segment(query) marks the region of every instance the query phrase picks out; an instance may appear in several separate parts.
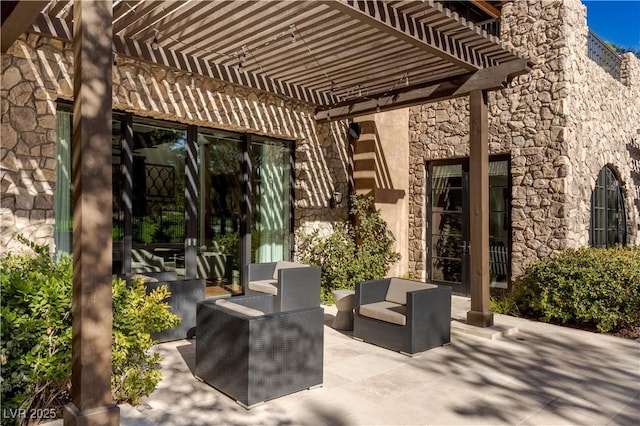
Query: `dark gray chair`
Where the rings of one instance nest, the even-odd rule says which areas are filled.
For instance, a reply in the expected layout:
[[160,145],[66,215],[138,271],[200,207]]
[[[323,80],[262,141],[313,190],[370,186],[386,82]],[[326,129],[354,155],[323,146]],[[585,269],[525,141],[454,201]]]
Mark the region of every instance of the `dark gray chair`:
[[265,401],[305,389],[321,386],[323,378],[323,336],[324,314],[323,309],[318,307],[282,312],[272,312],[272,298],[267,295],[245,295],[228,299],[206,300],[199,302],[197,308],[196,377],[226,394],[248,409]]
[[247,295],[259,293],[273,295],[273,312],[307,308],[320,306],[320,285],[321,267],[285,261],[278,262],[249,264],[247,270],[248,286]]
[[147,294],[151,293],[155,289],[163,285],[167,285],[170,295],[167,301],[172,312],[181,318],[181,322],[176,328],[159,332],[151,333],[152,339],[162,342],[183,339],[191,337],[195,334],[196,320],[196,304],[205,298],[205,288],[206,284],[205,280],[200,278],[192,279],[177,279],[175,272],[148,272],[144,274],[129,274],[123,277],[127,282],[138,277],[143,279]]
[[450,343],[451,325],[451,288],[396,278],[388,278],[379,280],[367,281],[356,284],[355,293],[355,308],[353,337],[383,347],[411,355],[439,346]]

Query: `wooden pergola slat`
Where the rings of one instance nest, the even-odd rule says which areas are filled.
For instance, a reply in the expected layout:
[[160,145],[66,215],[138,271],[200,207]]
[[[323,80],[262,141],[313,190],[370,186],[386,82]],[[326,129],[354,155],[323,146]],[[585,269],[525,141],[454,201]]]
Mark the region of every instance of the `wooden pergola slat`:
[[[159,46],[156,50],[151,45],[136,42],[135,40],[114,36],[113,41],[114,52],[119,55],[136,58],[155,63],[163,66],[177,68],[191,73],[222,80],[235,84],[242,85],[265,91],[269,91],[308,103],[316,105],[329,105],[337,101],[330,93],[315,91],[267,77],[254,75],[245,71],[239,72],[233,67],[206,61],[186,54]],[[70,41],[71,31],[66,21],[40,14],[33,25],[33,29],[38,32],[50,35],[61,40]]]
[[383,2],[365,2],[352,0],[332,1],[327,4],[357,19],[394,36],[429,52],[467,70],[474,71],[486,66],[490,66],[495,63],[491,58],[487,58],[473,51],[467,60],[461,58],[459,54],[463,49],[459,42],[433,27],[425,25],[411,16],[404,13]]

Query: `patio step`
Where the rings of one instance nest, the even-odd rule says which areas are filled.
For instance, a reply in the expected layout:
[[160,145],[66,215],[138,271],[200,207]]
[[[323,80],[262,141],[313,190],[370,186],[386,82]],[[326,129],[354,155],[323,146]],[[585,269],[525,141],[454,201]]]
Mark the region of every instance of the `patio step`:
[[451,322],[451,328],[452,334],[469,335],[493,340],[514,334],[518,332],[518,327],[514,326],[500,324],[496,324],[490,327],[479,327],[467,324],[466,322],[454,319]]

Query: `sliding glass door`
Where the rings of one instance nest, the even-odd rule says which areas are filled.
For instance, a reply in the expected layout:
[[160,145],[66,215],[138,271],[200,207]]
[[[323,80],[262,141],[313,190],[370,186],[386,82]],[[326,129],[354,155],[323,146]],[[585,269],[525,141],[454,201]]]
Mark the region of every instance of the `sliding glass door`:
[[186,179],[185,169],[186,163],[186,129],[166,127],[153,123],[134,121],[132,151],[133,156],[132,179],[132,235],[131,272],[164,271],[176,271],[180,276],[184,269],[186,228],[186,205],[185,201]]
[[209,131],[201,131],[198,135],[199,171],[200,182],[199,186],[197,276],[207,279],[207,290],[211,295],[233,293],[241,293],[240,280],[241,261],[240,256],[241,241],[240,228],[242,214],[243,186],[241,172],[243,157],[243,138],[239,135],[228,133]]
[[[137,117],[129,113],[114,113],[112,147],[113,217],[113,274],[132,273],[169,272],[179,278],[204,278],[210,292],[239,294],[244,291],[241,284],[243,267],[250,262],[268,262],[291,259],[293,218],[293,143],[259,136],[206,129]],[[63,106],[58,110],[57,179],[54,197],[56,253],[71,253],[72,209],[71,154],[72,113]]]
[[253,200],[252,205],[251,258],[254,263],[274,262],[280,260],[289,260],[291,255],[292,187],[292,151],[289,143],[259,138],[254,138],[251,143],[252,171],[252,188]]

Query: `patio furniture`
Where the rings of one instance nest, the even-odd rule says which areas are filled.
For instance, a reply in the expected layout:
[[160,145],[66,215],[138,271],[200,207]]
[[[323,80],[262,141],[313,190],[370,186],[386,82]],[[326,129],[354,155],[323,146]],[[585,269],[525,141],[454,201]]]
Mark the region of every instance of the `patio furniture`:
[[248,289],[247,294],[253,294],[258,293],[273,295],[273,312],[315,307],[320,307],[320,282],[321,268],[293,262],[281,261],[268,263],[254,263],[248,265]]
[[197,304],[197,330],[195,376],[234,399],[241,405],[248,409],[271,399],[309,388],[321,386],[323,377],[323,334],[324,314],[322,308],[316,307],[280,312],[273,312],[272,296],[258,294],[235,297],[231,299],[204,300]]
[[332,327],[337,330],[353,330],[354,322],[354,317],[353,313],[354,305],[354,296],[355,292],[352,290],[334,290],[332,293],[334,302],[337,309],[337,312],[332,324]]
[[133,248],[131,251],[131,268],[132,272],[140,273],[149,272],[159,272],[165,270],[165,262],[162,257],[154,254],[149,250],[142,248]]
[[124,277],[125,280],[130,281],[136,278],[142,278],[148,295],[151,291],[163,285],[167,285],[170,295],[167,300],[171,311],[181,318],[181,322],[176,328],[159,332],[151,333],[151,338],[160,342],[164,342],[192,337],[195,333],[196,319],[196,304],[205,298],[205,280],[197,278],[195,279],[176,279],[176,273],[172,271],[168,272],[137,274],[130,274]]
[[451,299],[451,288],[397,278],[388,278],[379,280],[367,281],[356,284],[355,295],[355,312],[353,337],[380,346],[410,355],[450,343]]

